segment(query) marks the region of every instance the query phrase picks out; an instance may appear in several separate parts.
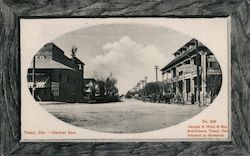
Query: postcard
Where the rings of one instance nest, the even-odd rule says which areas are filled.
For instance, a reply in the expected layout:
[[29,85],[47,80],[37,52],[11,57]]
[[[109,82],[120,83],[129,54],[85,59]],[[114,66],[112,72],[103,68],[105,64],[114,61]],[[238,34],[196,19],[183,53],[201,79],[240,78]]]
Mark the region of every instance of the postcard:
[[228,18],[193,18],[139,17],[123,18],[119,17],[95,18],[78,17],[76,18],[20,18],[20,25],[21,98],[21,142],[67,142],[74,141],[78,142],[97,141],[186,141],[231,141],[230,66],[230,22]]

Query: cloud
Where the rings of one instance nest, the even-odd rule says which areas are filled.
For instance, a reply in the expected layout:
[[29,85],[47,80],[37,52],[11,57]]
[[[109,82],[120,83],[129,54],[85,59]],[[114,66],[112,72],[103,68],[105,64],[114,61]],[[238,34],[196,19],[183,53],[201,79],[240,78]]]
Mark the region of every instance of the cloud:
[[[124,36],[118,40],[112,43],[107,43],[102,47],[103,53],[95,57],[91,60],[91,64],[94,66],[94,70],[102,74],[107,75],[111,73],[117,78],[118,82],[117,86],[120,93],[126,93],[130,89],[135,86],[138,81],[144,79],[146,75],[149,81],[155,81],[155,75],[154,66],[157,65],[160,67],[164,66],[166,63],[166,56],[162,53],[153,45],[143,45],[134,41],[127,36]],[[158,73],[160,74],[160,70]]]

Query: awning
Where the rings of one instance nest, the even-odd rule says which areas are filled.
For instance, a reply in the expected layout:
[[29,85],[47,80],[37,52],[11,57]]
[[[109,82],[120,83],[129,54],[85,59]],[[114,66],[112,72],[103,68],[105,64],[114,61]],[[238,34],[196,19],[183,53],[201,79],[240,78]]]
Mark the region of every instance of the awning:
[[[35,76],[35,83],[35,88],[47,88],[51,85],[47,82],[49,82],[49,76],[41,75],[37,76]],[[29,79],[28,82],[29,80],[28,84],[29,88],[33,88],[33,84],[34,84],[32,81],[32,80]]]

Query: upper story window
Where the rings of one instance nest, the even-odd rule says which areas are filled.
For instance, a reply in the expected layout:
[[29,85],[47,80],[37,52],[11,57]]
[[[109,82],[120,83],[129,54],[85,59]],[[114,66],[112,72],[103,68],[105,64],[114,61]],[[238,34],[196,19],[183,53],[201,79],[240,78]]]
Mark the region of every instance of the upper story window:
[[215,69],[219,68],[219,66],[218,62],[213,62],[215,61],[211,62],[210,62],[209,66],[212,68],[216,68]]
[[194,46],[193,45],[189,45],[188,48],[189,50],[193,48]]
[[188,60],[183,63],[185,64],[190,64],[190,60]]
[[79,70],[82,70],[82,66],[83,65],[79,64],[78,65]]
[[173,68],[173,77],[177,76],[176,75],[176,68]]
[[35,58],[38,59],[45,59],[46,57],[46,55],[36,55]]
[[183,73],[183,71],[180,71],[179,74],[180,77]]

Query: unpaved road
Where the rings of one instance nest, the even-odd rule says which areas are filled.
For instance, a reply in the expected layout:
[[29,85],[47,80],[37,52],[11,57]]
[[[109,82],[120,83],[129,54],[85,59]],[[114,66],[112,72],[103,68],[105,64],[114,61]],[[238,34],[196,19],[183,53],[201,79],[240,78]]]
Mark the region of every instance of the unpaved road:
[[59,104],[45,103],[41,104],[47,111],[51,113],[58,118],[66,122],[76,126],[88,129],[105,132],[122,133],[136,133],[150,131],[171,126],[186,120],[197,114],[205,108],[200,108],[196,105],[190,105],[168,104],[154,103],[144,102],[133,99],[128,99],[121,102],[116,103],[98,104],[82,104],[76,103],[72,104],[64,103]]

